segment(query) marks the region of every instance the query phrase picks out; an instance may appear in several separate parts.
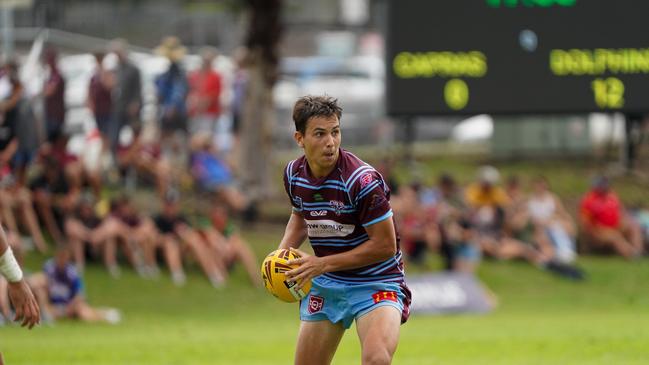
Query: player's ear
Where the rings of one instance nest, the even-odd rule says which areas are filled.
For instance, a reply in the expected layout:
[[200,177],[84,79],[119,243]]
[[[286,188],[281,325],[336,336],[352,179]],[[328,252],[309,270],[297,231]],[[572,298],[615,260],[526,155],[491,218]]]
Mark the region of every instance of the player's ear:
[[304,148],[303,138],[303,134],[301,132],[297,131],[295,131],[294,134],[294,139],[299,147],[302,148]]

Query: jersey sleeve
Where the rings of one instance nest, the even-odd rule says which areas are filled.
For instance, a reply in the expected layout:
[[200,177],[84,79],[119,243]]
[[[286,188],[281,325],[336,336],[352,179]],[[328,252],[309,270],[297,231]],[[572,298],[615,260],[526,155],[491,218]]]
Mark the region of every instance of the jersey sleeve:
[[375,224],[392,217],[393,213],[389,201],[389,188],[379,173],[372,169],[368,169],[350,182],[350,198],[358,214],[359,223],[364,227]]
[[301,198],[293,195],[292,186],[293,182],[292,179],[293,171],[295,160],[288,163],[284,170],[283,178],[284,186],[286,192],[290,202],[292,206],[292,210],[295,212],[302,212],[303,208]]

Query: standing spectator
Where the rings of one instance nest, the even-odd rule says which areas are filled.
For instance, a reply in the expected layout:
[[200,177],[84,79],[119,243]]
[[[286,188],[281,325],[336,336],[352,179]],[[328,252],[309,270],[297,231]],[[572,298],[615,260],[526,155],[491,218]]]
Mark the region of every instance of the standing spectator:
[[215,50],[211,48],[204,48],[201,52],[202,64],[200,69],[189,75],[189,86],[190,90],[187,102],[190,119],[190,126],[189,131],[191,136],[197,133],[209,133],[210,137],[215,131],[216,124],[221,113],[220,98],[222,90],[222,80],[221,75],[212,68],[212,64],[216,56]]
[[583,233],[589,245],[596,249],[612,250],[628,259],[636,258],[642,255],[643,249],[640,228],[625,211],[616,193],[611,190],[608,178],[599,175],[593,180],[592,188],[582,199],[580,210],[580,222]]
[[57,51],[53,48],[47,48],[44,53],[44,61],[48,69],[49,73],[44,86],[45,116],[45,121],[48,141],[52,141],[54,136],[62,134],[65,121],[65,103],[64,99],[65,87],[65,81],[58,68],[57,60],[58,56]]
[[104,57],[104,53],[97,51],[94,55],[96,62],[96,69],[89,83],[87,103],[95,118],[96,124],[100,132],[105,147],[110,145],[110,136],[112,124],[111,118],[112,98],[111,92],[112,78],[110,72],[105,69],[102,64]]
[[142,105],[142,92],[141,77],[139,69],[128,59],[127,49],[128,43],[122,39],[117,39],[111,42],[110,49],[117,57],[118,63],[114,76],[114,83],[111,98],[111,103],[113,114],[109,124],[108,133],[111,149],[115,152],[120,129],[127,125],[135,130],[139,130],[140,124],[140,113]]
[[236,141],[238,136],[239,130],[243,116],[244,105],[246,97],[249,80],[248,71],[248,50],[245,48],[238,48],[235,52],[233,57],[236,64],[236,69],[232,86],[232,90],[233,94],[232,99],[231,110],[233,119],[232,132]]
[[188,90],[188,85],[186,77],[182,69],[179,64],[186,52],[186,48],[180,44],[180,40],[176,37],[171,36],[163,39],[162,44],[155,49],[156,53],[165,57],[170,61],[169,68],[155,80],[158,102],[159,121],[163,139],[166,139],[178,131],[185,132],[187,129],[187,114],[186,101]]

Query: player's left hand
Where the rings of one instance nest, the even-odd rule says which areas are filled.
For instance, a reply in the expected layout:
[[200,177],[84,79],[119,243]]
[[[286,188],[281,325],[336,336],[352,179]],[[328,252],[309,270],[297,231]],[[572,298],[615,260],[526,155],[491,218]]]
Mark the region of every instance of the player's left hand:
[[9,283],[8,288],[8,296],[15,309],[15,321],[22,321],[22,327],[28,326],[29,329],[40,322],[40,312],[38,304],[31,290],[24,279],[15,283]]
[[295,248],[289,249],[301,257],[287,261],[289,265],[299,265],[298,268],[285,272],[288,279],[296,282],[297,289],[301,289],[305,283],[309,281],[313,278],[322,274],[325,272],[325,263],[323,258],[307,254],[307,253]]

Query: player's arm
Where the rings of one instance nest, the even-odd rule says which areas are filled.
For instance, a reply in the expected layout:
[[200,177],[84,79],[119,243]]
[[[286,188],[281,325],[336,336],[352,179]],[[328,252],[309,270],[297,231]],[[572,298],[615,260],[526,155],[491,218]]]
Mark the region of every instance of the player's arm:
[[280,249],[299,248],[304,241],[307,237],[307,228],[306,223],[303,217],[297,212],[293,211],[290,217],[286,227],[284,235],[282,239],[278,248]]
[[396,239],[393,221],[390,217],[377,223],[365,227],[369,240],[349,251],[337,254],[321,257],[313,256],[296,249],[292,249],[299,254],[300,258],[288,261],[290,265],[297,264],[301,266],[286,273],[287,277],[291,280],[297,281],[299,286],[313,278],[327,272],[330,272],[353,269],[384,261],[392,257],[396,254]]
[[40,313],[38,305],[34,296],[24,278],[21,270],[9,246],[4,230],[0,226],[0,275],[4,276],[8,282],[8,296],[14,307],[16,312],[14,320],[18,321],[22,320],[22,326],[27,326],[31,329],[36,324],[40,322]]

